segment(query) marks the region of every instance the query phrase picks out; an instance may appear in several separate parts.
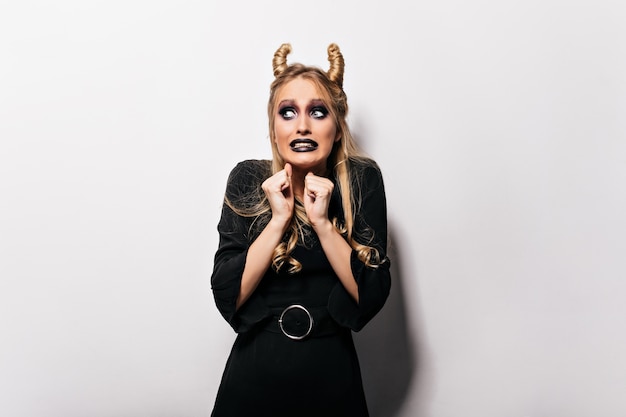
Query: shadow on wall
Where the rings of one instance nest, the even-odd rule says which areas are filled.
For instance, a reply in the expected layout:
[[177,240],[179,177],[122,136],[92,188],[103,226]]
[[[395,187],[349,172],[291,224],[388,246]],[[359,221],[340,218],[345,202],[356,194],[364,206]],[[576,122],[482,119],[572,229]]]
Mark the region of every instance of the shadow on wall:
[[395,240],[395,232],[389,224],[389,241],[388,256],[391,261],[391,269],[392,285],[390,295],[384,307],[372,321],[363,329],[353,335],[360,362],[365,392],[371,417],[392,417],[398,415],[409,392],[410,385],[415,376],[419,359],[409,329],[403,287],[403,281],[406,277],[401,276],[401,268],[402,257],[398,247],[394,245]]

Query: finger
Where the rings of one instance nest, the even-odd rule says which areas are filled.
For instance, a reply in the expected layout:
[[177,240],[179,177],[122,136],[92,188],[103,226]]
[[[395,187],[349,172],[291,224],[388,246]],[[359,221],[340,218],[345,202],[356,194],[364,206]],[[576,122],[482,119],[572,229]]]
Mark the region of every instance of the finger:
[[309,186],[305,185],[304,195],[305,195],[310,198],[311,201],[316,201],[320,196],[320,190],[319,190],[314,186]]
[[326,178],[322,177],[315,176],[314,174],[308,174],[305,178],[305,190],[311,191],[318,195],[331,194],[334,187],[331,181]]
[[282,187],[282,191],[288,188],[291,188],[292,182],[292,168],[291,164],[287,163],[286,163],[283,171],[285,175],[285,179]]
[[313,173],[309,172],[305,177],[305,188],[310,189],[314,187],[315,187],[316,180],[316,176]]
[[311,197],[315,198],[315,193],[313,189],[314,188],[314,184],[312,184],[312,173],[308,173],[305,177],[304,186],[304,194]]
[[281,184],[280,190],[283,191],[289,188],[290,188],[291,182],[290,183],[290,178],[285,176]]

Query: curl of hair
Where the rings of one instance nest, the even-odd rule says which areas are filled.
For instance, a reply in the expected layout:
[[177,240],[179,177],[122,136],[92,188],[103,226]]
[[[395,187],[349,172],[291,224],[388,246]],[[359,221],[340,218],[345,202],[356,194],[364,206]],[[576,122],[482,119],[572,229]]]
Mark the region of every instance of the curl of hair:
[[327,74],[330,80],[336,83],[339,87],[343,87],[343,82],[344,70],[345,64],[343,56],[338,45],[332,42],[327,49],[328,55],[328,59],[330,66]]
[[287,56],[292,50],[290,43],[283,43],[278,49],[275,53],[272,61],[273,65],[273,73],[275,77],[279,76],[282,73],[288,68],[287,60]]
[[305,235],[302,220],[298,221],[300,214],[304,213],[302,206],[298,207],[296,205],[296,215],[292,220],[289,229],[292,233],[288,233],[287,241],[280,242],[273,252],[272,266],[275,271],[279,271],[287,262],[289,266],[287,270],[290,275],[299,272],[302,268],[302,264],[296,259],[291,256],[291,254],[297,245],[299,241],[304,241]]

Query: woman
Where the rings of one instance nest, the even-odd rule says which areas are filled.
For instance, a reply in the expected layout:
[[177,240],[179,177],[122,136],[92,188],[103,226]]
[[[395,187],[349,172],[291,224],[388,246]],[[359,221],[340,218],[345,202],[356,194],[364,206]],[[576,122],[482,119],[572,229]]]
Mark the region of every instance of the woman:
[[346,122],[347,100],[343,88],[344,57],[335,43],[328,47],[330,69],[326,72],[314,67],[286,63],[291,46],[284,43],[275,53],[273,61],[275,79],[271,86],[268,108],[272,161],[249,160],[238,163],[229,176],[221,219],[218,226],[220,238],[212,276],[212,288],[218,310],[238,334],[225,369],[212,413],[213,417],[262,416],[342,416],[359,417],[368,415],[359,366],[351,331],[359,331],[384,305],[390,290],[389,261],[386,256],[387,228],[385,192],[381,173],[375,162],[359,154]]

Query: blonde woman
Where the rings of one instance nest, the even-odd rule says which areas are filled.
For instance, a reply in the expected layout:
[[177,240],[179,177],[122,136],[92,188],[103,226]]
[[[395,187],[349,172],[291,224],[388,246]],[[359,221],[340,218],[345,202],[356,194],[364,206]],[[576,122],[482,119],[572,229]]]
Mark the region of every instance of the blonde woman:
[[238,334],[225,368],[212,413],[212,417],[287,416],[342,416],[359,417],[368,415],[358,360],[350,332],[362,329],[383,307],[390,290],[389,260],[386,255],[387,235],[386,202],[382,175],[377,163],[359,153],[346,121],[348,107],[343,85],[344,59],[336,43],[328,47],[329,70],[324,71],[316,67],[286,63],[291,45],[283,44],[275,53],[273,63],[275,79],[271,85],[268,107],[270,141],[273,160],[246,160],[236,165],[228,179],[222,213],[218,228],[220,239],[211,280],[214,298],[219,311]]

